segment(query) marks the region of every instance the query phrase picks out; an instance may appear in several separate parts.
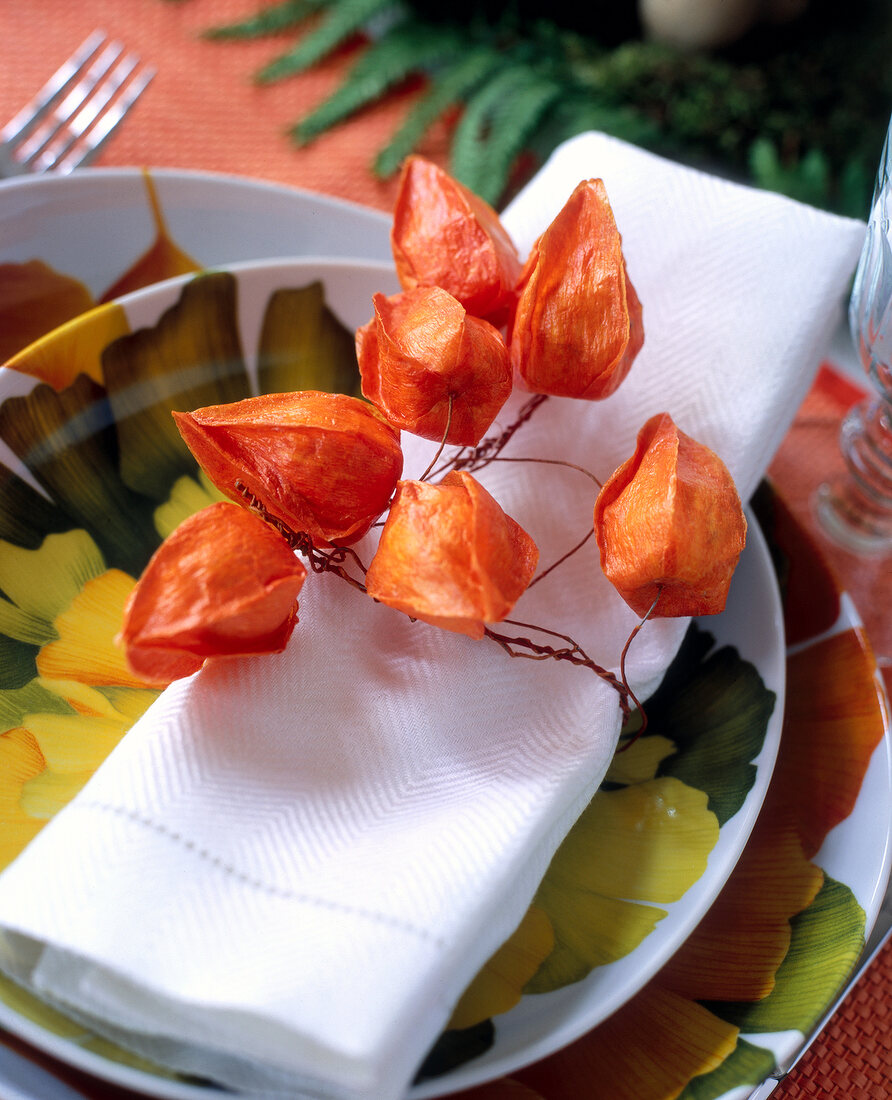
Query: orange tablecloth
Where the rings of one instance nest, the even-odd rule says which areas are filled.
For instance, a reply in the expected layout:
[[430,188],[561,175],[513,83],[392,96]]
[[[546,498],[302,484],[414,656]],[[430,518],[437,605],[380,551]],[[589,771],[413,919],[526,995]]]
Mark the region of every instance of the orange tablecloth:
[[254,86],[251,74],[286,48],[287,38],[237,43],[212,43],[199,40],[203,29],[250,14],[262,0],[96,0],[67,4],[62,0],[30,0],[0,5],[0,26],[4,56],[0,71],[0,116],[4,121],[20,109],[73,49],[95,29],[99,27],[156,66],[159,72],[131,118],[104,151],[99,164],[191,168],[254,176],[321,192],[388,210],[395,195],[393,185],[375,181],[368,169],[375,151],[406,110],[402,94],[365,113],[360,124],[332,132],[298,153],[283,133],[294,121],[329,95],[356,54],[351,48],[298,79],[265,86]]
[[[283,49],[282,39],[233,44],[202,41],[201,30],[251,12],[261,0],[77,0],[29,0],[21,4],[8,1],[0,6],[0,37],[4,58],[0,70],[0,121],[12,116],[82,39],[98,27],[119,38],[158,68],[158,75],[126,124],[105,149],[97,163],[106,166],[143,166],[199,169],[261,177],[388,210],[393,202],[394,183],[377,181],[370,172],[372,156],[403,115],[413,92],[407,88],[306,148],[297,150],[283,134],[287,127],[328,95],[355,56],[357,46],[346,49],[309,73],[272,86],[252,85],[251,74]],[[811,1098],[879,1098],[892,1096],[892,945],[888,946],[830,1024],[774,1095],[781,1100]],[[818,483],[842,465],[836,438],[842,413],[858,398],[858,389],[831,371],[824,371],[804,404],[769,473],[800,520],[814,531],[809,502]],[[862,560],[824,541],[825,552],[858,607],[883,668],[887,685],[892,688],[892,560]],[[90,1098],[121,1096],[119,1091],[73,1075],[72,1082]],[[445,161],[445,131],[437,127],[422,151],[433,159]]]

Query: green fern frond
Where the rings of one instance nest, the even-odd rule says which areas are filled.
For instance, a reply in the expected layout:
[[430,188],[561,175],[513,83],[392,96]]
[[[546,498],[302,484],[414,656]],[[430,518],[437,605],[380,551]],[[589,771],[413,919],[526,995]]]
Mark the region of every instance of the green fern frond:
[[284,0],[284,2],[261,8],[251,16],[237,22],[213,27],[202,33],[202,37],[217,40],[239,40],[257,38],[296,28],[312,14],[327,5],[332,0]]
[[330,6],[326,17],[316,30],[300,41],[289,51],[275,59],[257,73],[255,81],[264,85],[300,73],[323,58],[364,26],[370,19],[395,6],[394,0],[339,0]]
[[872,176],[887,125],[892,77],[887,61],[892,42],[887,0],[856,0],[844,10],[830,0],[815,0],[790,27],[762,26],[723,51],[690,54],[642,37],[634,17],[635,0],[581,5],[555,0],[544,10],[532,0],[453,0],[446,6],[427,0],[264,0],[267,6],[239,22],[207,31],[209,38],[257,38],[298,28],[313,12],[324,12],[315,29],[255,76],[263,84],[306,70],[359,30],[374,40],[337,92],[293,128],[294,140],[303,143],[379,99],[413,73],[429,81],[373,165],[378,175],[391,175],[420,142],[429,126],[450,107],[466,108],[454,135],[453,172],[492,200],[522,148],[542,160],[565,138],[586,130],[600,130],[674,158],[715,166],[767,188],[862,218],[869,202]]
[[454,175],[472,190],[494,205],[505,189],[512,168],[518,156],[548,110],[562,94],[562,88],[551,80],[541,77],[525,66],[517,66],[502,71],[480,88],[469,101],[455,132],[452,150],[451,167]]
[[654,149],[666,144],[665,136],[656,122],[635,108],[603,103],[592,95],[576,93],[563,96],[555,104],[543,126],[531,135],[529,144],[543,159],[560,143],[581,133],[593,131],[606,133],[630,143]]
[[433,77],[429,90],[417,100],[390,141],[380,152],[374,161],[374,171],[381,177],[386,177],[398,170],[402,162],[416,147],[430,126],[450,107],[464,100],[490,74],[504,64],[502,56],[496,47],[486,45],[473,47]]
[[428,25],[411,19],[395,26],[384,36],[371,44],[354,65],[335,92],[289,132],[299,144],[305,144],[333,126],[354,114],[363,107],[377,100],[387,91],[412,75],[442,63],[444,58],[462,49],[465,39],[457,30],[433,29]]
[[789,165],[783,164],[773,143],[765,138],[754,141],[750,151],[750,165],[753,181],[757,186],[782,193],[806,203],[817,205],[826,205],[830,190],[830,171],[826,157],[818,150],[812,150],[799,160]]
[[873,165],[868,166],[864,158],[855,156],[847,162],[840,173],[838,200],[835,207],[841,214],[858,218],[867,218],[869,212],[865,199],[870,196],[875,177],[875,169]]

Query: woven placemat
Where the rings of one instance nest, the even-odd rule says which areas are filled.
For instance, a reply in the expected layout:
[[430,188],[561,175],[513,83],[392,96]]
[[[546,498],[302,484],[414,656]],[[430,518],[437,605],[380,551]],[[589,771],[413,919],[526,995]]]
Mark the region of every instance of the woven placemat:
[[[770,468],[770,474],[799,520],[814,533],[821,550],[855,602],[877,655],[885,664],[883,671],[887,691],[892,693],[892,668],[888,663],[892,648],[892,559],[859,558],[822,538],[816,531],[812,509],[813,494],[822,480],[844,470],[838,440],[840,419],[850,407],[862,398],[863,390],[834,371],[823,368]],[[838,1012],[774,1092],[772,1100],[802,1100],[806,1097],[839,1100],[888,1100],[892,1095],[892,943],[888,943],[845,1000]]]
[[[0,78],[0,125],[15,114],[85,38],[98,27],[158,69],[152,85],[95,163],[105,166],[144,166],[194,169],[263,178],[390,210],[395,196],[395,180],[379,182],[369,170],[375,154],[401,120],[408,105],[409,90],[405,88],[363,113],[356,123],[336,128],[309,146],[298,149],[285,133],[292,124],[333,92],[358,53],[358,40],[302,76],[269,85],[254,84],[253,75],[266,63],[287,50],[296,37],[293,33],[256,41],[212,42],[200,37],[207,29],[251,14],[263,0],[101,0],[32,0],[22,3],[0,2],[0,41],[4,44]],[[433,134],[426,151],[436,158],[445,151],[445,142]]]
[[803,1100],[815,1098],[839,1100],[887,1100],[892,1094],[892,941],[885,947],[873,965],[858,982],[834,1017],[794,1068],[782,1081],[773,1095],[773,1100]]

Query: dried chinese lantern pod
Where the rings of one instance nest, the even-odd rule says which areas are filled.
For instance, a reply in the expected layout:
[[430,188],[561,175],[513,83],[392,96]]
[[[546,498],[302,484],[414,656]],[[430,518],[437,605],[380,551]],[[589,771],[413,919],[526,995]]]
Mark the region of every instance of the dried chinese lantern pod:
[[453,471],[437,484],[415,481],[400,482],[376,552],[365,577],[368,594],[379,601],[433,625],[477,639],[483,637],[484,623],[503,620],[530,583],[538,561],[538,551],[532,539],[470,474]]
[[580,182],[565,205],[531,250],[519,284],[520,292],[509,342],[511,361],[522,385],[532,392],[600,401],[615,391],[626,376],[643,343],[642,308],[627,274],[620,239],[603,183],[599,179]]
[[635,453],[605,483],[595,505],[594,524],[603,572],[633,610],[644,616],[662,588],[653,616],[664,617],[715,614],[723,611],[731,579],[746,539],[746,521],[734,482],[724,463],[714,452],[679,430],[667,413],[652,416],[639,432]]
[[391,245],[398,275],[404,290],[420,286],[440,286],[457,298],[472,315],[486,318],[499,327],[508,320],[516,299],[515,288],[522,266],[515,247],[494,209],[439,167],[419,155],[405,160],[400,179],[391,233]]
[[403,459],[398,432],[369,404],[347,395],[313,391],[272,394],[174,415],[181,436],[215,485],[237,503],[246,503],[235,484],[240,481],[272,516],[282,521],[296,533],[308,533],[317,545],[348,544],[359,539],[385,510],[402,471]]
[[512,387],[512,372],[502,335],[490,323],[467,314],[463,306],[444,289],[433,287],[412,290],[390,297],[374,295],[374,318],[357,332],[356,344],[363,394],[376,405],[392,424],[422,437],[463,446],[476,446],[510,395]]
[[271,653],[283,651],[297,621],[297,597],[307,571],[281,535],[256,515],[229,502],[218,502],[189,517],[163,542],[150,561],[129,597],[119,638],[133,672],[150,683],[167,683],[197,671],[208,657]]

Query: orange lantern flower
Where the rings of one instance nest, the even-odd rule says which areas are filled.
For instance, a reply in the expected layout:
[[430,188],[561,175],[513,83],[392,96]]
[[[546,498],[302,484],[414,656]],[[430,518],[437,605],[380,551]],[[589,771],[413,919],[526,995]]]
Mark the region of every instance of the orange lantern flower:
[[246,503],[235,484],[240,481],[268,512],[297,533],[306,533],[318,544],[348,544],[359,539],[386,508],[403,468],[398,432],[371,406],[351,396],[314,391],[302,391],[288,394],[272,394],[173,415],[184,440],[214,484],[237,503]]
[[654,615],[660,617],[714,614],[723,611],[731,579],[746,538],[746,522],[734,481],[721,459],[711,450],[680,431],[667,413],[652,416],[639,432],[635,453],[605,483],[595,505],[594,524],[603,572],[633,610],[644,616],[660,592]]
[[522,267],[515,247],[493,208],[454,179],[442,169],[420,156],[412,156],[404,163],[395,205],[391,242],[398,275],[404,290],[420,286],[440,286],[457,298],[471,314],[488,319],[500,326],[507,321],[516,299],[515,288]]
[[377,293],[373,298],[375,317],[356,333],[356,346],[364,396],[373,401],[392,424],[420,436],[459,445],[477,445],[512,390],[512,372],[506,347],[499,331],[486,321],[470,315],[452,295],[439,287],[418,288],[389,298]]
[[581,181],[566,204],[532,249],[519,284],[520,292],[509,343],[512,364],[524,386],[532,392],[594,400],[602,399],[614,392],[626,376],[643,343],[642,308],[627,275],[618,230],[601,180]]
[[369,596],[420,620],[477,639],[483,638],[484,623],[504,619],[531,581],[538,559],[538,551],[532,539],[470,474],[452,471],[438,484],[413,481],[400,482],[375,555],[365,576]]
[[163,542],[150,561],[128,600],[119,638],[133,672],[149,683],[164,684],[196,672],[208,657],[281,652],[284,648],[297,621],[297,597],[307,571],[283,538],[257,515],[227,502],[218,502],[189,517]]

